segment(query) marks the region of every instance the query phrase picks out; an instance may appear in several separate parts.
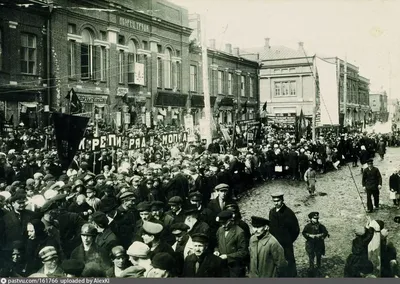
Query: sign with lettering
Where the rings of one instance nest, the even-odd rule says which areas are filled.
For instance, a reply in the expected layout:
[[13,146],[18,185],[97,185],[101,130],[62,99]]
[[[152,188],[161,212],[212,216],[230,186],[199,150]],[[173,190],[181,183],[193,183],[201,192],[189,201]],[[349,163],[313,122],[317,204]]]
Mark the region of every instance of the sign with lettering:
[[144,64],[142,63],[135,63],[135,67],[134,82],[136,85],[140,85],[144,86],[145,85],[144,68]]
[[78,94],[78,96],[79,100],[83,103],[94,103],[107,104],[107,100],[108,96],[100,95],[88,95]]
[[129,150],[133,150],[140,149],[153,146],[157,137],[161,144],[165,146],[172,145],[179,143],[186,143],[188,140],[188,136],[187,132],[172,132],[170,133],[165,133],[158,135],[151,135],[131,137],[126,136],[122,136],[114,134],[103,135],[99,137],[91,138],[83,138],[80,143],[78,150],[97,151],[108,148],[112,147],[119,148],[125,147]]
[[119,19],[119,24],[126,27],[135,29],[136,30],[145,32],[149,33],[150,31],[150,26],[146,24],[138,22],[134,20],[128,19],[121,17]]

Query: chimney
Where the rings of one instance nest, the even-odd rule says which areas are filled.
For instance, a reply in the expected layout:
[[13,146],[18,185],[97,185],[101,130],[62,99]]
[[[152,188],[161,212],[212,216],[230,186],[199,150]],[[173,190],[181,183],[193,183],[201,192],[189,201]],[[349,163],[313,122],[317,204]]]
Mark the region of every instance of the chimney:
[[234,49],[233,47],[233,55],[238,56],[240,56],[240,52],[239,47],[235,47]]
[[265,41],[265,48],[269,49],[270,47],[270,43],[269,45],[270,39],[271,38],[266,38],[264,39]]
[[304,43],[303,42],[299,42],[298,44],[298,48],[301,52],[303,49]]
[[216,40],[214,39],[210,39],[209,42],[209,46],[210,48],[215,50],[216,48]]
[[228,43],[228,44],[225,45],[225,52],[231,54],[232,54],[232,45]]

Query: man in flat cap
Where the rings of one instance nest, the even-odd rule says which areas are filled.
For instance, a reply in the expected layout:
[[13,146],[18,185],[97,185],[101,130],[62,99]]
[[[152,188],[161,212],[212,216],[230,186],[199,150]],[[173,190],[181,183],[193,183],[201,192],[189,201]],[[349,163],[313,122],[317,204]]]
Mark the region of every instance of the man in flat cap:
[[14,241],[25,241],[26,239],[25,233],[27,225],[31,220],[39,218],[38,214],[30,210],[25,209],[27,199],[25,194],[17,193],[9,198],[9,202],[12,206],[12,210],[5,213],[3,218],[4,222],[4,227],[5,231],[3,232],[5,241],[4,246],[6,250],[10,250]]
[[113,232],[109,223],[109,219],[105,213],[100,211],[97,211],[91,216],[93,224],[97,230],[98,233],[96,237],[95,242],[96,243],[98,247],[105,249],[106,252],[109,253],[111,252],[111,249],[119,244],[119,241],[117,237]]
[[90,224],[91,223],[87,223],[82,226],[81,231],[81,244],[72,251],[70,259],[76,259],[82,261],[86,264],[93,262],[97,263],[101,268],[105,270],[111,267],[111,262],[109,258],[109,254],[102,248],[98,247],[95,241],[95,239],[98,233],[94,225]]
[[175,257],[178,269],[177,270],[177,276],[181,276],[183,267],[184,259],[184,251],[187,243],[189,239],[188,231],[190,227],[184,223],[176,223],[171,226],[171,232],[175,239],[175,241],[171,248],[175,251],[174,257]]
[[134,193],[130,191],[127,191],[120,195],[119,200],[120,198],[121,205],[117,208],[115,213],[112,213],[113,218],[112,227],[113,232],[115,233],[122,246],[127,249],[131,243],[135,234],[135,228],[138,218],[138,214],[135,208],[135,203],[136,197]]
[[213,212],[215,219],[221,211],[224,210],[225,206],[228,202],[232,202],[228,197],[229,186],[226,184],[220,184],[215,187],[215,191],[217,192],[217,198],[211,200],[209,201],[208,208]]
[[239,226],[235,224],[232,211],[224,210],[219,213],[216,220],[220,223],[220,227],[217,232],[217,245],[214,251],[215,255],[221,257],[222,263],[223,277],[229,277],[236,278],[245,276],[246,259],[248,255],[248,243],[246,239],[244,231]]
[[319,222],[319,212],[311,212],[308,216],[310,221],[304,228],[302,234],[306,240],[305,249],[309,258],[309,272],[314,275],[314,271],[315,265],[314,260],[316,257],[316,263],[317,269],[320,269],[321,263],[322,255],[325,255],[325,241],[324,243],[325,238],[329,236],[329,234],[325,226]]
[[250,262],[249,277],[254,278],[269,278],[282,276],[282,272],[286,269],[287,262],[285,258],[284,251],[282,247],[275,237],[270,234],[269,229],[270,221],[262,217],[252,216],[251,219],[251,224],[254,230],[254,234],[251,238],[249,247],[250,257]]
[[149,272],[152,269],[150,255],[150,250],[149,246],[142,242],[133,242],[129,248],[128,248],[127,252],[129,259],[133,266],[137,267],[141,267],[145,269],[145,274]]
[[272,235],[276,238],[283,248],[285,253],[285,257],[288,263],[286,271],[286,277],[297,277],[297,271],[295,259],[294,254],[293,244],[296,240],[300,233],[300,229],[299,225],[298,220],[293,211],[285,205],[284,200],[284,195],[282,192],[278,192],[271,195],[274,203],[275,207],[271,209],[269,215],[270,227],[270,231]]
[[[376,210],[380,209],[379,208],[379,192],[382,186],[382,177],[380,172],[379,169],[373,166],[373,159],[369,159],[367,163],[368,163],[368,167],[363,171],[362,176],[362,185],[367,194],[367,213],[371,213],[375,207]],[[372,200],[372,196],[374,199],[374,205],[373,207]]]
[[59,257],[57,252],[55,248],[52,246],[47,246],[45,247],[39,251],[39,256],[42,260],[43,266],[37,273],[46,275],[48,277],[62,277],[64,276],[64,272],[61,268],[59,261]]
[[151,259],[155,254],[163,252],[170,254],[172,256],[174,256],[174,251],[171,246],[166,243],[165,240],[161,239],[161,234],[163,230],[163,226],[160,224],[147,221],[144,221],[143,225],[143,229],[142,238],[144,243],[150,247],[150,255],[149,255]]
[[185,221],[186,216],[183,209],[182,210],[183,201],[181,197],[177,196],[172,196],[168,201],[168,205],[170,206],[171,210],[166,213],[172,217],[173,217],[173,223],[181,223]]

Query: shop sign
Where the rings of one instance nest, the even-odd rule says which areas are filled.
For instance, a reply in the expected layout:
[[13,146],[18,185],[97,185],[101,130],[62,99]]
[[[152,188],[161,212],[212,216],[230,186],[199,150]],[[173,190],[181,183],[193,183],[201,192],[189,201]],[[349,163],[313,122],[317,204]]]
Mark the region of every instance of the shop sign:
[[150,28],[149,25],[143,23],[137,22],[137,21],[121,17],[119,19],[119,23],[120,25],[140,31],[146,32],[150,32]]

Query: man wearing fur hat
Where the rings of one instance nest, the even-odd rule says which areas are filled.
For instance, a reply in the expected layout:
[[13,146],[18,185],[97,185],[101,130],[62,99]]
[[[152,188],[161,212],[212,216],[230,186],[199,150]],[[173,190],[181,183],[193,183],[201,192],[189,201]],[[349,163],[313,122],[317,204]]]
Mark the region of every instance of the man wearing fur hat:
[[260,217],[252,216],[251,223],[254,230],[254,235],[251,237],[249,246],[250,258],[250,264],[249,277],[254,278],[265,278],[282,276],[287,264],[284,253],[284,250],[275,237],[270,234],[269,229],[269,220]]
[[314,269],[314,258],[316,258],[316,264],[318,270],[321,266],[321,261],[322,255],[325,255],[325,243],[324,241],[326,237],[329,237],[329,234],[325,226],[319,223],[319,212],[312,212],[308,215],[310,222],[304,228],[302,234],[306,240],[306,244],[305,248],[309,259],[309,269],[312,273]]

